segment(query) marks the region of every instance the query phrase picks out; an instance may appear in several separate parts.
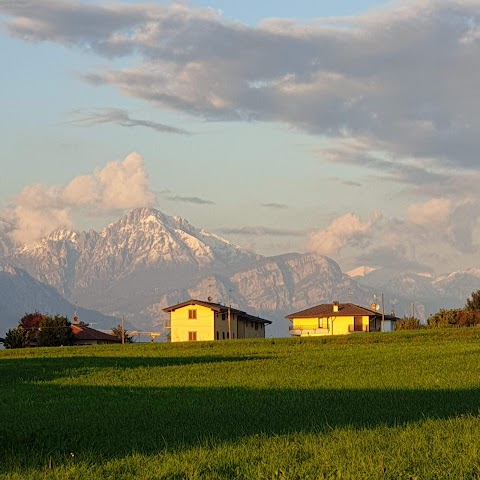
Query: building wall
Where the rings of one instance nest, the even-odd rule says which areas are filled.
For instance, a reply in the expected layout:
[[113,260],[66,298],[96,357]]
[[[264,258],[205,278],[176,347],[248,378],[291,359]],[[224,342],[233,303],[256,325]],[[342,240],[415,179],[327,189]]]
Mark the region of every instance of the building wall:
[[294,318],[292,321],[292,329],[300,329],[309,330],[318,329],[319,327],[319,320],[316,316],[315,318]]
[[[222,340],[229,339],[229,332],[228,313],[215,313],[215,328],[214,326],[215,334],[215,339]],[[237,315],[232,312],[230,322],[230,327],[233,340],[234,339],[241,338],[237,329]],[[216,335],[218,331],[218,336]]]
[[265,338],[265,325],[261,323],[248,321],[246,322],[241,322],[244,323],[244,337],[242,338]]
[[[214,340],[214,312],[210,308],[198,305],[188,305],[186,306],[175,310],[170,313],[171,317],[171,341],[176,342],[189,341],[189,332],[196,332],[196,341],[209,341]],[[189,319],[189,310],[196,310],[197,319]]]

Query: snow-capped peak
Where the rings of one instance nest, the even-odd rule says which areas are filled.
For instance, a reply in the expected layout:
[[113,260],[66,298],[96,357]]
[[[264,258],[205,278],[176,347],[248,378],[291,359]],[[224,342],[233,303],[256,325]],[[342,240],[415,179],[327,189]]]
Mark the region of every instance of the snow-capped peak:
[[345,273],[352,278],[361,276],[362,277],[367,275],[372,272],[376,270],[375,268],[368,266],[361,266],[347,272]]

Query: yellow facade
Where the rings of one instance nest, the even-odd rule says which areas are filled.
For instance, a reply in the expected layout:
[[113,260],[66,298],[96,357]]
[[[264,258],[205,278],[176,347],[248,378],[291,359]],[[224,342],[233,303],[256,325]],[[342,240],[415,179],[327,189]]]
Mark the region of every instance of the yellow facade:
[[[212,309],[199,305],[188,305],[174,310],[170,313],[171,317],[171,342],[194,341],[209,341],[214,340],[214,313]],[[196,318],[189,318],[189,311],[196,311]],[[193,338],[193,333],[195,333],[195,338]]]
[[163,310],[170,313],[171,342],[198,341],[227,340],[250,338],[265,338],[265,322],[272,323],[268,321],[256,318],[234,309],[230,309],[230,319],[227,307],[223,307],[219,310],[217,305],[208,306],[204,304],[191,302],[175,308],[169,307]]
[[369,330],[369,316],[333,316],[302,318],[292,318],[292,326],[290,328],[292,335],[309,336],[340,335],[355,333],[365,332]]

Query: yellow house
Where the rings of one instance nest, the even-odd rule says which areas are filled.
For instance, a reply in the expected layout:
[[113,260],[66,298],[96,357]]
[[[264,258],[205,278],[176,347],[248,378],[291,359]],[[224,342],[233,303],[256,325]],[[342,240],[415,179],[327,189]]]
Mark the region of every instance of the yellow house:
[[273,322],[254,316],[240,310],[216,303],[192,299],[163,309],[163,311],[170,314],[171,342],[192,341],[204,341],[251,338],[265,338],[265,326]]
[[382,320],[382,313],[367,307],[363,307],[350,303],[344,303],[335,302],[328,304],[323,304],[298,312],[290,314],[286,318],[292,321],[290,328],[290,334],[293,336],[313,336],[338,335],[376,331],[392,331],[396,318],[392,315],[384,315]]

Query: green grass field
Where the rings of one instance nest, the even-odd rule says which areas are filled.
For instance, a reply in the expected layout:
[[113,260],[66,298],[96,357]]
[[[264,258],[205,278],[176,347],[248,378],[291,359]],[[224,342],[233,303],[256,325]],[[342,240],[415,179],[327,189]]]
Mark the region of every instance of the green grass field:
[[152,344],[0,351],[0,478],[82,478],[255,479],[388,478],[393,479],[480,478],[480,328],[443,331],[400,332],[311,339],[286,339],[177,344]]

